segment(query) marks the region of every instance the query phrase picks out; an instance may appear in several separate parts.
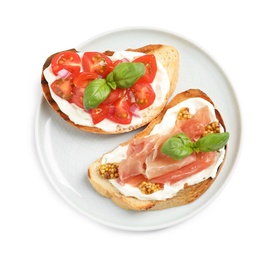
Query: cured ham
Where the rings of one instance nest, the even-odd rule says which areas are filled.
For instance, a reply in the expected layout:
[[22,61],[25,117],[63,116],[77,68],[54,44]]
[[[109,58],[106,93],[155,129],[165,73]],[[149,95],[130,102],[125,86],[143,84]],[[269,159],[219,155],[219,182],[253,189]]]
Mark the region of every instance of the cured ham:
[[117,180],[120,184],[124,185],[122,184],[128,184],[132,186],[136,187],[143,181],[148,181],[148,179],[142,174],[137,174],[139,175],[131,176],[128,178],[123,180],[123,181],[119,179]]
[[180,160],[176,160],[171,157],[164,154],[160,151],[159,150],[157,157],[154,159],[152,159],[151,154],[146,158],[146,161],[145,166],[146,164],[145,176],[149,179],[155,178],[156,177],[161,176],[169,172],[171,172],[183,167],[195,161],[196,159],[196,154],[194,153]]
[[217,153],[215,152],[207,152],[205,153],[201,152],[197,154],[196,155],[196,160],[191,163],[184,166],[174,171],[170,172],[167,173],[159,177],[151,179],[151,182],[160,183],[165,184],[163,183],[168,183],[171,185],[181,180],[199,172],[207,168],[212,165],[215,161],[217,157]]
[[183,132],[193,141],[197,140],[201,137],[205,130],[205,126],[211,123],[208,107],[207,106],[199,109],[197,111],[191,118],[183,120],[176,120],[175,126],[170,133],[163,135],[160,134],[150,135],[146,137],[134,139],[129,145],[127,153],[127,158],[119,164],[119,183],[127,183],[135,186],[139,184],[140,181],[145,180],[158,183],[174,183],[193,174],[200,172],[214,163],[216,159],[217,153],[215,152],[200,152],[198,153],[194,152],[190,155],[180,160],[176,160],[169,156],[161,152],[161,148],[165,141],[175,134]]
[[211,123],[211,120],[209,114],[208,107],[206,106],[198,110],[197,111],[194,115],[194,116],[187,120],[176,120],[176,128],[180,131],[184,133],[188,136],[190,140],[195,141],[199,139],[204,132],[205,130],[205,126]]
[[120,181],[124,181],[132,177],[142,173],[145,171],[145,164],[146,158],[151,151],[155,148],[155,144],[160,136],[157,133],[156,135],[146,136],[148,137],[134,139],[129,145],[128,148],[127,155],[127,159],[123,160],[119,165]]

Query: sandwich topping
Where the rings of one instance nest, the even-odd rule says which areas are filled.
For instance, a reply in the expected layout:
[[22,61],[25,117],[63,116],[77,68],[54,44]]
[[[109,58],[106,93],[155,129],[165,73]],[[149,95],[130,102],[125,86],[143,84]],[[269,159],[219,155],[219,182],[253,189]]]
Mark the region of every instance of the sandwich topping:
[[71,51],[65,51],[54,56],[50,66],[44,70],[44,75],[48,83],[52,97],[58,105],[62,112],[68,115],[71,121],[77,124],[85,126],[96,126],[106,131],[115,130],[118,126],[127,127],[142,123],[143,116],[147,115],[149,110],[162,104],[170,87],[169,79],[165,69],[160,62],[156,59],[154,55],[127,51],[115,52],[111,57],[99,52],[90,52],[78,53]]
[[229,138],[229,133],[224,130],[217,120],[213,105],[201,98],[190,98],[169,109],[164,116],[162,121],[156,125],[149,135],[142,138],[137,138],[125,146],[120,146],[110,153],[106,154],[102,159],[102,165],[116,164],[118,177],[109,180],[120,192],[126,196],[132,196],[142,200],[162,200],[173,197],[178,191],[184,187],[202,182],[207,179],[216,177],[217,170],[219,166],[223,161],[225,153],[225,147]]

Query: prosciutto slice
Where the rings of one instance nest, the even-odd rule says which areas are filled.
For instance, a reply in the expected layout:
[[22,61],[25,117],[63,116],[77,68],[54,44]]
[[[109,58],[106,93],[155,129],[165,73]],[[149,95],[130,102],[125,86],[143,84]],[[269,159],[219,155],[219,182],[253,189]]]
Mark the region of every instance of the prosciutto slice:
[[217,156],[217,152],[201,152],[197,154],[196,155],[196,160],[191,163],[184,166],[174,171],[170,172],[167,173],[156,178],[151,179],[151,182],[160,183],[168,183],[171,185],[177,182],[194,174],[198,173],[212,165],[216,160]]
[[161,147],[166,140],[175,134],[183,132],[193,141],[197,140],[201,137],[205,130],[205,126],[211,122],[207,105],[206,107],[199,108],[197,111],[190,119],[182,120],[176,120],[175,126],[169,134],[163,135],[159,134],[151,135],[141,138],[134,139],[129,145],[127,153],[127,158],[119,164],[119,176],[120,174],[119,183],[131,183],[135,185],[140,179],[147,179],[153,182],[160,183],[174,183],[186,177],[199,172],[213,164],[216,157],[216,152],[200,153],[196,154],[195,152],[188,156],[180,160],[176,160],[171,157],[166,155],[161,152]]
[[205,106],[198,110],[197,111],[194,115],[194,116],[187,120],[176,120],[176,125],[175,127],[180,130],[179,131],[184,133],[188,136],[190,140],[195,141],[197,141],[205,131],[205,126],[211,123],[211,120],[209,115],[209,111],[207,106]]
[[196,156],[195,153],[191,154],[191,155],[180,160],[176,160],[169,156],[161,152],[161,148],[164,143],[168,138],[172,136],[171,133],[170,135],[166,135],[160,138],[157,143],[156,142],[155,149],[151,152],[150,152],[146,158],[145,165],[146,165],[145,176],[149,179],[151,179],[160,176],[164,174],[178,169],[196,160]]
[[156,135],[146,136],[148,137],[134,139],[129,145],[128,148],[127,154],[127,158],[120,163],[118,171],[119,171],[120,179],[123,182],[130,178],[139,174],[144,173],[145,169],[145,164],[146,158],[151,151],[155,148],[155,144],[160,136],[157,133]]

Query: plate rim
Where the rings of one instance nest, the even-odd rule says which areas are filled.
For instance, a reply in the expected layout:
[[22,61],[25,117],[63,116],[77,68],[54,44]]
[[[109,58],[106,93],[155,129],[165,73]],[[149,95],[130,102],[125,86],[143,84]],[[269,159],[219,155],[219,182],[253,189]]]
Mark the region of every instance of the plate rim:
[[199,51],[204,54],[207,58],[211,60],[214,65],[219,69],[223,76],[227,81],[227,85],[231,87],[231,93],[234,97],[238,109],[239,115],[239,120],[238,124],[240,128],[238,150],[233,164],[229,172],[227,177],[217,191],[203,205],[199,207],[191,213],[187,214],[182,217],[168,223],[161,224],[151,227],[144,228],[131,226],[125,226],[111,223],[92,216],[76,205],[64,195],[53,180],[50,173],[49,173],[43,158],[42,151],[43,150],[39,140],[41,133],[39,133],[39,121],[41,120],[40,116],[43,104],[47,101],[44,98],[43,93],[38,104],[38,108],[36,112],[35,121],[35,140],[37,153],[44,172],[51,184],[60,196],[73,208],[94,221],[103,225],[118,229],[132,231],[145,231],[156,230],[166,228],[177,224],[185,220],[190,218],[198,213],[208,206],[220,193],[226,185],[230,180],[236,168],[241,154],[243,141],[243,136],[242,113],[240,104],[237,93],[233,85],[230,81],[228,77],[223,69],[209,53],[203,48],[197,44],[182,35],[171,30],[164,29],[157,27],[141,26],[127,26],[109,30],[91,37],[82,43],[77,46],[76,49],[79,49],[90,42],[100,38],[105,37],[112,33],[126,32],[130,30],[137,30],[141,31],[146,30],[156,31],[160,33],[171,34],[185,41],[190,44]]

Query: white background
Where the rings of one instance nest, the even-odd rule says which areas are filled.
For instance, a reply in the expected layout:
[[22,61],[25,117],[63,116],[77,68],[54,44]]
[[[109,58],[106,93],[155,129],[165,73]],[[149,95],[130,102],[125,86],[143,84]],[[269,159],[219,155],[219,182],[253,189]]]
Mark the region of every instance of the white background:
[[[184,1],[175,0],[163,1],[126,1],[122,0],[88,1],[79,0],[75,1],[21,1],[7,1],[1,4],[0,26],[1,32],[0,48],[1,88],[0,95],[1,117],[1,137],[0,220],[0,259],[92,259],[96,257],[126,259],[156,258],[203,259],[275,259],[276,207],[275,125],[276,99],[274,92],[276,80],[276,19],[274,1],[265,0],[261,1]],[[63,200],[51,185],[43,171],[37,156],[34,135],[35,114],[41,97],[40,76],[44,60],[52,53],[77,46],[92,37],[104,32],[126,26],[149,26],[171,30],[182,35],[200,46],[216,60],[226,73],[233,85],[239,100],[243,119],[243,135],[242,152],[231,179],[216,199],[205,209],[193,217],[179,224],[165,229],[148,232],[132,232],[113,229],[94,222],[73,209]]]

